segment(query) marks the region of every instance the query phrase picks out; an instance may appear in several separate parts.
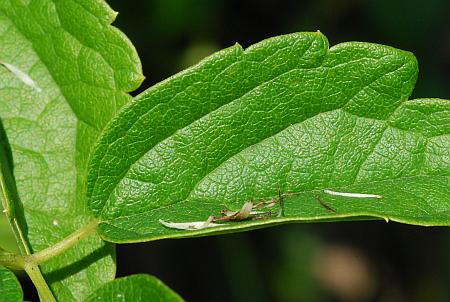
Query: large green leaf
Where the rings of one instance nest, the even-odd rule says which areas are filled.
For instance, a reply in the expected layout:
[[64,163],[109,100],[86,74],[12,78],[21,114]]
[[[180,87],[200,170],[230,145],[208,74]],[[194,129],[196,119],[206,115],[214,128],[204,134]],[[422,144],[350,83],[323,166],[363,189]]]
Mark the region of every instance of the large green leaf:
[[[19,195],[23,203],[28,232],[27,236],[33,251],[38,251],[57,242],[90,220],[92,215],[86,210],[85,193],[86,167],[93,143],[103,126],[130,97],[126,92],[135,89],[142,80],[140,63],[134,48],[122,33],[110,25],[116,15],[103,0],[34,0],[30,1],[4,0],[0,2],[0,115],[3,119],[11,144],[15,162],[15,173]],[[114,252],[112,246],[104,243],[98,236],[92,236],[64,254],[45,264],[42,269],[56,296],[62,301],[81,300],[92,290],[113,278],[115,273]]]
[[125,302],[128,301],[132,302],[137,301],[168,302],[182,302],[183,300],[173,291],[158,279],[152,276],[141,274],[117,279],[106,284],[94,292],[87,298],[86,302],[104,301],[117,302],[121,301]]
[[5,268],[0,265],[0,302],[23,302],[23,293],[20,285],[17,279],[14,274]]
[[[185,237],[247,229],[288,222],[380,218],[421,225],[450,225],[450,192],[449,187],[450,165],[450,101],[437,99],[407,100],[417,79],[417,61],[411,53],[381,45],[353,42],[340,44],[329,49],[326,38],[319,32],[286,35],[265,40],[244,50],[238,45],[214,54],[197,65],[151,88],[139,96],[114,119],[104,132],[92,159],[88,183],[89,207],[102,221],[99,227],[103,238],[115,242],[153,240],[162,238]],[[263,215],[265,219],[229,222],[220,226],[195,231],[177,230],[163,226],[159,220],[174,222],[206,221],[210,215],[220,216],[219,211],[226,208],[238,211],[246,201],[262,199],[277,201],[278,185],[284,198],[284,215]],[[332,192],[376,194],[383,198],[360,198]],[[281,204],[275,204],[273,212],[281,210]]]

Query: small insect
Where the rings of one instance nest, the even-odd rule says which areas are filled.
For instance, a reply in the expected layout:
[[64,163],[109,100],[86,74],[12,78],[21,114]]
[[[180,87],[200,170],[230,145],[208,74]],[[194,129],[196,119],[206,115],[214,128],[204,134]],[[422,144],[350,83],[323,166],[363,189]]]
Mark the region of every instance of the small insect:
[[375,198],[380,199],[384,197],[382,195],[372,194],[358,193],[342,192],[338,192],[326,189],[324,189],[323,192],[330,195],[347,197],[356,198]]
[[224,209],[219,212],[223,215],[221,216],[213,216],[213,222],[233,221],[254,220],[265,219],[274,216],[274,212],[270,210],[263,210],[272,207],[278,203],[280,203],[280,209],[278,213],[277,217],[281,217],[284,212],[282,208],[284,205],[280,202],[283,198],[277,197],[268,201],[261,199],[255,204],[251,201],[246,201],[239,211],[233,211],[228,209]]
[[219,212],[223,215],[221,216],[211,216],[213,222],[222,221],[240,221],[245,220],[252,216],[253,215],[252,211],[254,207],[253,202],[247,200],[239,211],[232,211],[228,209],[224,209]]
[[268,200],[260,198],[256,204],[252,201],[247,201],[239,211],[232,211],[228,209],[224,209],[219,212],[223,215],[218,217],[214,217],[213,221],[234,221],[251,220],[266,219],[270,217],[273,217],[275,213],[271,210],[266,210],[276,206],[274,205],[279,205],[279,209],[276,217],[284,217],[284,201],[285,197],[294,195],[299,193],[288,193],[282,194],[278,184],[277,196]]
[[182,222],[168,222],[163,220],[159,220],[160,223],[169,228],[184,230],[198,230],[226,225],[224,222],[236,222],[248,220],[253,220],[266,219],[274,216],[275,212],[271,211],[270,209],[279,203],[280,207],[276,217],[280,217],[284,216],[284,198],[289,195],[293,195],[293,193],[282,194],[279,188],[277,197],[266,200],[264,198],[260,198],[257,203],[250,201],[245,202],[240,210],[236,211],[228,209],[219,210],[220,216],[210,215],[206,221]]

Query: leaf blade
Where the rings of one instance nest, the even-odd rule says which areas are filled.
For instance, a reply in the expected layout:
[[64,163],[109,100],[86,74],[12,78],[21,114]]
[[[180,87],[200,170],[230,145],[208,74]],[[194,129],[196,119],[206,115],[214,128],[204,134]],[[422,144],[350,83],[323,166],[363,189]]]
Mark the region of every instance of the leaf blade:
[[13,273],[0,265],[0,301],[3,302],[15,302],[15,301],[19,302],[23,301],[23,294],[22,289],[17,279]]
[[174,302],[180,302],[184,300],[158,279],[149,275],[140,274],[116,279],[106,284],[93,293],[87,298],[86,302],[103,301],[107,300],[110,301],[159,301],[163,302],[167,301]]
[[[0,116],[4,119],[11,143],[15,160],[15,175],[29,230],[28,237],[34,251],[41,250],[57,242],[93,218],[86,208],[85,199],[86,167],[92,146],[104,125],[130,97],[127,92],[136,88],[143,78],[139,59],[133,46],[122,33],[110,25],[116,15],[103,0],[63,1],[39,0],[34,2],[9,0],[0,3],[0,62],[1,83],[0,92]],[[97,236],[93,236],[61,256],[43,265],[43,270],[58,298],[66,301],[81,300],[94,288],[114,278],[115,272],[114,246],[105,243]],[[21,71],[14,73],[4,63]],[[30,79],[36,86],[30,85],[22,79]]]
[[[290,212],[291,204],[286,200],[286,217],[237,223],[196,231],[178,231],[165,228],[157,220],[177,222],[203,221],[225,208],[238,211],[247,200],[276,198],[278,183],[282,192],[303,194],[307,200],[315,200],[310,193],[323,194],[324,189],[355,190],[352,186],[387,181],[404,180],[434,171],[440,176],[439,185],[441,192],[448,193],[448,164],[443,165],[435,158],[425,163],[429,137],[418,131],[417,120],[428,120],[421,127],[425,133],[442,132],[443,138],[433,145],[439,158],[448,158],[448,151],[443,147],[448,141],[449,102],[445,100],[430,100],[428,104],[419,105],[420,101],[407,101],[417,79],[417,61],[411,53],[380,45],[355,42],[343,43],[328,49],[325,37],[318,33],[299,33],[266,40],[242,52],[234,62],[206,72],[202,84],[215,81],[222,83],[210,95],[222,95],[224,101],[218,106],[207,107],[215,98],[201,95],[195,81],[189,81],[191,73],[200,74],[207,64],[220,64],[222,56],[229,58],[226,51],[218,53],[196,66],[157,85],[135,99],[110,125],[103,135],[93,157],[88,192],[91,210],[104,222],[99,225],[104,239],[116,242],[131,242],[167,238],[196,236],[295,221],[310,221],[372,216],[410,223],[449,225],[448,196],[444,194],[440,204],[445,214],[431,223],[425,218],[409,217],[407,207],[402,215],[387,208],[383,216],[372,208],[341,209],[333,216],[316,202],[306,202],[308,215]],[[274,63],[285,62],[285,69],[279,75],[269,72],[266,79],[257,71],[270,70],[270,59],[264,60],[268,47],[274,54],[279,46],[286,54]],[[304,62],[299,61],[293,40],[304,46],[309,39],[317,42],[317,51]],[[174,112],[188,109],[205,113],[184,125],[178,124],[178,117]],[[246,61],[246,55],[260,58],[254,70],[242,64],[234,70],[229,67]],[[356,188],[355,193],[376,194],[377,185]],[[245,85],[250,74],[261,81],[256,85]],[[235,87],[243,93],[229,94],[230,87]],[[415,104],[431,117],[416,109],[404,109]],[[183,98],[178,103],[170,103],[179,94]],[[406,196],[413,207],[417,206],[411,196]],[[425,186],[425,182],[417,181],[412,184]],[[280,47],[282,39],[290,41]],[[289,199],[302,203],[299,197]],[[437,117],[437,123],[428,123]],[[260,51],[257,56],[251,51]]]
[[[150,148],[160,142],[167,136],[188,125],[209,112],[222,106],[237,96],[245,94],[248,90],[247,86],[253,88],[258,86],[259,82],[268,80],[272,77],[286,72],[290,65],[282,65],[283,68],[276,68],[276,62],[272,63],[270,67],[271,72],[264,78],[256,82],[250,75],[247,85],[240,89],[235,89],[239,81],[232,78],[238,72],[244,72],[252,61],[260,60],[269,55],[275,56],[278,50],[277,48],[273,49],[255,46],[253,48],[256,54],[249,54],[252,59],[249,64],[242,60],[243,50],[238,44],[229,48],[212,55],[198,65],[149,89],[141,95],[141,99],[155,92],[156,96],[148,99],[148,103],[142,102],[136,102],[136,108],[132,110],[125,110],[120,117],[120,126],[106,130],[111,132],[110,137],[125,135],[125,131],[133,131],[137,128],[148,130],[143,137],[149,137],[145,144],[136,146],[137,150],[129,150],[129,157],[123,158],[119,153],[113,162],[117,170],[125,170],[136,160]],[[304,61],[299,60],[298,66],[312,67],[321,61],[324,47],[328,43],[323,36],[313,33],[300,36],[298,39],[287,40],[279,39],[279,44],[286,45],[295,42],[301,57],[307,57]],[[92,186],[88,188],[88,194],[93,196],[94,202],[108,195],[113,189],[122,175],[110,175],[115,178],[114,182],[91,179]],[[188,87],[190,95],[199,93],[198,99],[207,97],[212,103],[199,104],[199,109],[191,111],[185,107],[185,96],[180,93],[176,87],[186,82],[193,83],[192,87]],[[91,170],[103,169],[107,172],[107,163],[100,164],[103,159],[99,150],[96,154],[100,157],[91,160]],[[228,72],[223,75],[231,84],[223,87],[221,81],[209,82],[209,78],[216,78],[211,74],[220,74],[222,69]],[[155,121],[165,117],[169,110],[171,121],[160,127]],[[134,120],[135,112],[147,112],[147,107],[153,108],[137,121],[141,124],[137,125]],[[173,91],[166,92],[160,88],[174,83]],[[105,137],[105,141],[100,143],[96,148],[108,148],[108,143]],[[117,142],[119,148],[125,148],[129,141]],[[167,94],[172,97],[167,102],[159,101],[165,98]]]

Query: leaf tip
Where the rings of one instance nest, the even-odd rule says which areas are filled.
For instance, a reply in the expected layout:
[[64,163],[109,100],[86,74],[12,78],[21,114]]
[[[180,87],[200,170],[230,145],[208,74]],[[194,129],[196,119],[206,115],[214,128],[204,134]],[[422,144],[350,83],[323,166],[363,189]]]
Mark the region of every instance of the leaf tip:
[[119,13],[118,11],[111,10],[109,18],[109,22],[110,24],[114,22],[116,19]]
[[241,50],[243,50],[242,44],[241,46],[237,41],[236,43],[232,46]]
[[326,36],[319,30],[318,29],[315,33],[316,35],[321,36]]

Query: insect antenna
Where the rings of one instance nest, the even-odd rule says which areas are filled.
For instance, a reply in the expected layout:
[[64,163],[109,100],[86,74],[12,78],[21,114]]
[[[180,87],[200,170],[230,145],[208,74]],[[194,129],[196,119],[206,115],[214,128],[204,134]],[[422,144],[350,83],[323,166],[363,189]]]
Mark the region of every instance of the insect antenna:
[[280,209],[278,214],[277,217],[284,217],[284,202],[283,195],[281,193],[280,184],[278,181],[278,198],[280,206]]
[[334,213],[338,212],[336,210],[331,207],[326,203],[323,201],[319,195],[318,196],[317,194],[316,199],[321,206],[325,208],[328,212]]

